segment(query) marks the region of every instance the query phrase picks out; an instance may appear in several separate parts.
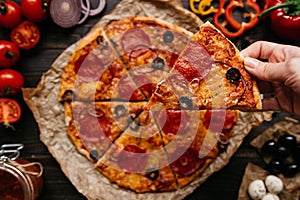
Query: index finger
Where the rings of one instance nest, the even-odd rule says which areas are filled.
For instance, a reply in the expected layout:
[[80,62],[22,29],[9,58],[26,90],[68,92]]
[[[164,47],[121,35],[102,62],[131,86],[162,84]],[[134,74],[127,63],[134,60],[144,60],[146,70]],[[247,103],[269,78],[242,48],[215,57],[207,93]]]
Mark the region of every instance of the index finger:
[[261,59],[269,59],[274,52],[275,49],[278,50],[277,47],[278,49],[280,45],[275,43],[263,41],[259,41],[252,44],[245,49],[241,51],[241,54],[245,57],[249,57]]

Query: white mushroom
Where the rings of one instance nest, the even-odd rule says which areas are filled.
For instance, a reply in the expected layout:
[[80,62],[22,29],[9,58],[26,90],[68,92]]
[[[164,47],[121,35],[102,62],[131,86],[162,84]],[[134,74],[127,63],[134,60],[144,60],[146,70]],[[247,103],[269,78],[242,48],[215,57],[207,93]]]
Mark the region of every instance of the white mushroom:
[[262,199],[266,194],[266,189],[263,181],[261,180],[255,180],[253,181],[249,184],[248,191],[249,194],[252,199],[257,200]]
[[280,194],[278,193],[282,192],[284,186],[282,181],[279,177],[272,175],[270,175],[266,177],[265,182],[266,187],[269,192],[273,194]]
[[263,196],[262,200],[280,200],[280,199],[277,195],[269,193],[267,194],[264,196]]

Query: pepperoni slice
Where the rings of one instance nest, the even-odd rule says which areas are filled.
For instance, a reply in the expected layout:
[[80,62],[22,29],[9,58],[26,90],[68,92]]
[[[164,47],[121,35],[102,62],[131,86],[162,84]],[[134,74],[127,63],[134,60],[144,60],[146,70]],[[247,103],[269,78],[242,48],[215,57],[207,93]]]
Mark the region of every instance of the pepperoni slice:
[[234,111],[228,110],[217,110],[211,111],[213,110],[207,110],[204,116],[204,120],[203,123],[206,128],[214,132],[220,132],[221,129],[222,131],[222,133],[226,133],[230,131],[236,122],[235,117],[236,119],[236,114]]
[[183,150],[182,148],[178,148],[171,156],[171,160],[173,158],[177,158],[172,164],[172,166],[174,170],[178,175],[179,178],[184,177],[190,176],[191,175],[197,171],[201,165],[203,165],[205,158],[199,158],[198,153],[197,151],[190,147],[182,154]]
[[176,70],[181,74],[190,82],[194,79],[196,78],[200,80],[204,79],[207,76],[211,69],[214,62],[213,61],[210,54],[208,52],[204,46],[194,41],[191,41],[175,65],[174,68]]
[[93,143],[95,144],[110,138],[109,135],[111,132],[111,124],[109,120],[104,116],[96,118],[95,117],[91,115],[92,116],[86,116],[79,121],[80,127],[80,137],[86,142]]
[[89,52],[85,51],[81,53],[81,54],[75,62],[74,65],[74,70],[76,74],[77,74],[83,62],[89,54]]
[[146,150],[143,149],[135,145],[128,145],[124,147],[124,148],[118,156],[117,159],[117,163],[121,169],[127,172],[141,172],[145,170],[147,164],[148,158],[148,154],[146,154]]
[[123,49],[124,53],[126,53],[130,52],[134,50],[141,49],[139,50],[148,49],[151,45],[151,44],[149,36],[141,29],[137,28],[133,28],[125,32],[121,38],[121,45]]
[[159,125],[162,127],[162,131],[166,134],[169,134],[176,135],[179,131],[183,133],[186,131],[189,125],[189,117],[187,113],[182,111],[167,110],[167,111],[162,114],[158,120]]
[[119,98],[129,100],[145,100],[145,98],[143,94],[141,93],[136,84],[132,81],[130,77],[126,74],[120,80],[117,87],[119,95],[118,99]]
[[101,61],[95,54],[91,53],[90,53],[87,55],[81,56],[79,60],[75,63],[75,71],[77,71],[77,75],[79,76],[86,81],[89,82],[98,80],[101,76],[104,70],[104,68],[102,65]]

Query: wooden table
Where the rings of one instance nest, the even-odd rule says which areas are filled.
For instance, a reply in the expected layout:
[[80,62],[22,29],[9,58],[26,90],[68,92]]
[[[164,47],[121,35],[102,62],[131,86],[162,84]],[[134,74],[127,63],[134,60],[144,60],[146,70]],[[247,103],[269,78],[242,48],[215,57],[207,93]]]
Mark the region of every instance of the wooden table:
[[[25,146],[21,153],[21,157],[28,160],[41,162],[44,167],[44,189],[39,199],[44,199],[55,200],[62,199],[66,200],[85,199],[76,189],[66,177],[61,170],[59,165],[48,151],[46,146],[39,140],[39,130],[31,112],[24,102],[21,95],[14,98],[21,104],[23,112],[22,117],[16,124],[14,124],[16,131],[0,126],[0,145],[7,143],[23,143]],[[67,29],[61,28],[54,24],[50,18],[38,25],[39,25],[41,33],[41,40],[37,47],[29,51],[21,51],[21,59],[16,68],[25,76],[25,87],[36,87],[42,74],[47,71],[58,56],[69,46],[84,36],[102,16],[109,13],[121,0],[107,0],[107,5],[103,13],[95,17],[91,17],[82,25]],[[246,164],[250,161],[263,166],[263,162],[254,148],[251,148],[249,144],[251,140],[270,125],[270,123],[265,123],[259,127],[254,128],[246,138],[237,152],[232,158],[229,164],[220,171],[211,176],[206,182],[185,199],[187,200],[198,199],[204,200],[219,199],[237,199],[238,192]],[[234,41],[239,48],[243,48],[250,43],[259,40],[266,40],[281,43],[289,43],[279,39],[272,33],[269,20],[265,20],[249,31],[240,38]],[[0,28],[0,39],[8,39],[9,31]],[[183,4],[185,8],[189,9],[189,0],[182,0]],[[275,120],[287,114],[280,113],[275,116]],[[209,16],[208,18],[201,18],[204,20],[212,20]],[[300,46],[299,42],[294,44]]]

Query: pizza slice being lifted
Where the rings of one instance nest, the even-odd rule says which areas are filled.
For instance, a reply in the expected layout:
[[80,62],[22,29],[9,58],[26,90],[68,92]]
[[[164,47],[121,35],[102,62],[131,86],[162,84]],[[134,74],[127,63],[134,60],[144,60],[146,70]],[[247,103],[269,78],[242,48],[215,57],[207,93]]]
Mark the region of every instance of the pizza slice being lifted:
[[253,110],[257,110],[261,109],[261,101],[259,91],[255,81],[245,70],[243,58],[241,57],[238,49],[219,31],[211,24],[208,22],[201,26],[199,31],[192,38],[192,39],[180,55],[174,66],[168,75],[161,83],[157,85],[156,89],[149,101],[147,108],[151,109],[154,105],[159,104],[168,110],[173,109],[178,110],[182,109],[186,110],[203,109],[226,109]]

